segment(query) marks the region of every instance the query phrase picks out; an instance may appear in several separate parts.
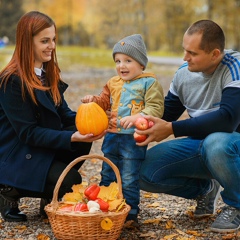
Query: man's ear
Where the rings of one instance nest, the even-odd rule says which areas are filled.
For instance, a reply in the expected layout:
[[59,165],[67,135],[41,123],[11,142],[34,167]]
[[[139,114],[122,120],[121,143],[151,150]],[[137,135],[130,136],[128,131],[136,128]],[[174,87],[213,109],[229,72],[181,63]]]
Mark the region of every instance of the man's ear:
[[212,59],[214,60],[218,59],[221,54],[221,51],[218,49],[214,49],[212,52]]

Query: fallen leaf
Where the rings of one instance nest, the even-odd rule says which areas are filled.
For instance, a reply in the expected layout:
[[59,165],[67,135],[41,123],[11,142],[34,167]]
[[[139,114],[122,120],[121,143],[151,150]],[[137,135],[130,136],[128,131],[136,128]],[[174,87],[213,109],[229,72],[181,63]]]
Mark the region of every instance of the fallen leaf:
[[15,229],[17,229],[18,234],[22,234],[23,233],[27,230],[27,226],[23,225],[19,225],[15,226]]
[[190,218],[194,218],[194,214],[193,211],[187,211],[186,213],[189,217]]
[[151,198],[152,197],[151,194],[144,194],[143,197],[146,198]]
[[172,235],[168,235],[164,236],[164,239],[171,239],[172,240],[175,236],[176,238],[177,234],[170,234]]
[[141,239],[142,238],[146,238],[145,239],[151,238],[155,239],[156,237],[156,233],[154,232],[147,232],[149,233],[140,234]]
[[174,225],[172,221],[170,220],[169,219],[166,223],[166,227],[165,225],[166,229],[173,229],[174,227]]
[[186,208],[189,210],[194,211],[196,207],[194,206],[190,206]]
[[99,161],[98,159],[94,158],[90,160],[92,161],[91,162],[95,164]]
[[159,207],[160,205],[160,203],[158,202],[155,202],[153,203],[146,206],[151,208],[152,207]]
[[26,209],[30,207],[24,204],[22,204],[21,207],[22,209]]
[[156,208],[161,211],[166,211],[168,209],[164,208],[158,207]]
[[[222,240],[227,240],[238,239],[235,233],[230,233],[232,234],[228,234],[224,236],[222,236]],[[239,232],[239,234],[240,234],[240,233]]]
[[20,230],[26,230],[28,228],[24,225],[18,225],[14,227],[17,229]]
[[161,220],[162,219],[148,219],[146,220],[142,223],[147,224],[151,224],[151,223],[155,224],[159,224]]
[[178,229],[175,230],[180,234],[183,235],[186,234],[182,231]]
[[190,235],[196,236],[200,236],[198,237],[202,236],[202,234],[197,232],[198,231],[188,230],[185,232]]
[[50,237],[44,234],[38,234],[37,239],[38,240],[50,240]]

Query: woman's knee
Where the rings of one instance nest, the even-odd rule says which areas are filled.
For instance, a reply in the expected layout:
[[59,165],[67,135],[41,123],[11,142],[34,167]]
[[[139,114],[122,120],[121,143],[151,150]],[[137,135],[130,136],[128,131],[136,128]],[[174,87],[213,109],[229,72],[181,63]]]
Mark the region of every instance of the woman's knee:
[[77,170],[73,169],[71,169],[64,178],[62,183],[60,187],[59,194],[59,196],[63,196],[65,193],[73,191],[72,190],[72,186],[76,184],[80,184],[82,182],[82,178],[80,174],[79,174]]
[[[70,192],[73,185],[76,184],[80,184],[82,181],[81,175],[79,173],[75,168],[71,168],[63,179],[60,188],[60,195],[62,195],[67,192]],[[62,172],[64,171],[67,166],[67,165],[59,161],[54,161],[52,164],[47,176],[46,185],[55,186],[57,182],[61,176]]]

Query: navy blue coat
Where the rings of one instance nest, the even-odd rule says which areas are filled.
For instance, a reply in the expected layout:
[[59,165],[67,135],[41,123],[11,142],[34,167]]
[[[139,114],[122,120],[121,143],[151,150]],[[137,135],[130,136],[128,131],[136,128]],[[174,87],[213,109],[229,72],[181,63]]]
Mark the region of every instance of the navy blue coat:
[[35,90],[38,105],[35,105],[27,93],[25,101],[22,99],[21,84],[19,77],[12,76],[4,91],[4,84],[0,89],[0,183],[9,185],[15,187],[35,191],[43,191],[47,174],[56,152],[60,149],[71,150],[73,146],[71,143],[71,136],[74,131],[64,131],[63,128],[75,124],[75,119],[76,113],[70,109],[64,99],[63,94],[68,85],[62,82],[59,86],[62,98],[62,103],[59,107],[55,107],[51,99],[45,91]]

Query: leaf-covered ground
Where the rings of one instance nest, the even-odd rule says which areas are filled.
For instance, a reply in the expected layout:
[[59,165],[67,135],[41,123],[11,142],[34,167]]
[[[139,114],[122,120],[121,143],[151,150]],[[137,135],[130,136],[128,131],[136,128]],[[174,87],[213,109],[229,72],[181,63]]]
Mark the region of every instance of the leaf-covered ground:
[[[209,228],[215,217],[199,219],[194,219],[192,214],[194,210],[196,202],[193,200],[188,200],[162,194],[155,194],[142,191],[141,198],[139,219],[140,229],[129,226],[128,224],[124,225],[122,232],[119,239],[124,240],[144,239],[149,240],[154,239],[161,240],[165,239],[180,240],[206,240],[211,239],[215,240],[222,239],[240,239],[240,232],[229,234],[218,234],[210,232]],[[40,199],[22,198],[20,204],[20,208],[28,217],[28,222],[14,223],[5,222],[0,217],[0,239],[9,240],[55,240],[51,227],[48,220],[42,218],[39,214],[39,203]],[[100,92],[103,85],[109,78],[115,74],[115,70],[106,70],[92,69],[76,66],[72,66],[71,71],[62,73],[63,79],[70,85],[66,95],[69,105],[72,109],[76,110],[79,106],[81,97],[87,94],[96,94]],[[173,75],[177,68],[174,66],[155,66],[151,65],[151,70],[155,72],[160,82],[163,86],[165,92],[167,91]],[[100,178],[99,174],[101,167],[101,161],[97,159],[85,162],[81,170],[82,175],[86,180],[94,180],[98,181]],[[91,153],[102,155],[101,150],[101,146],[102,140],[97,140],[93,145]],[[218,212],[223,204],[220,198],[218,206]],[[149,145],[151,148],[155,143]]]
[[[209,231],[209,227],[213,221],[214,217],[199,219],[193,219],[193,212],[196,204],[194,200],[188,200],[162,194],[157,194],[141,191],[141,201],[140,205],[141,211],[139,217],[139,229],[132,227],[131,225],[125,224],[119,239],[124,240],[146,239],[147,240],[155,239],[162,240],[166,239],[179,240],[184,240],[233,239],[240,239],[240,231],[232,234],[217,234]],[[0,239],[9,240],[32,240],[36,239],[41,240],[55,240],[55,238],[50,225],[47,219],[43,219],[39,214],[39,199],[23,198],[21,201],[20,206],[23,211],[28,217],[28,222],[14,223],[5,222],[0,218]],[[85,161],[80,174],[84,177],[84,181],[99,181],[100,177],[99,174],[102,161],[97,159]],[[97,154],[102,155],[100,148],[101,146],[101,140],[94,143],[91,154]],[[219,211],[223,201],[219,200],[218,207],[218,211]]]

